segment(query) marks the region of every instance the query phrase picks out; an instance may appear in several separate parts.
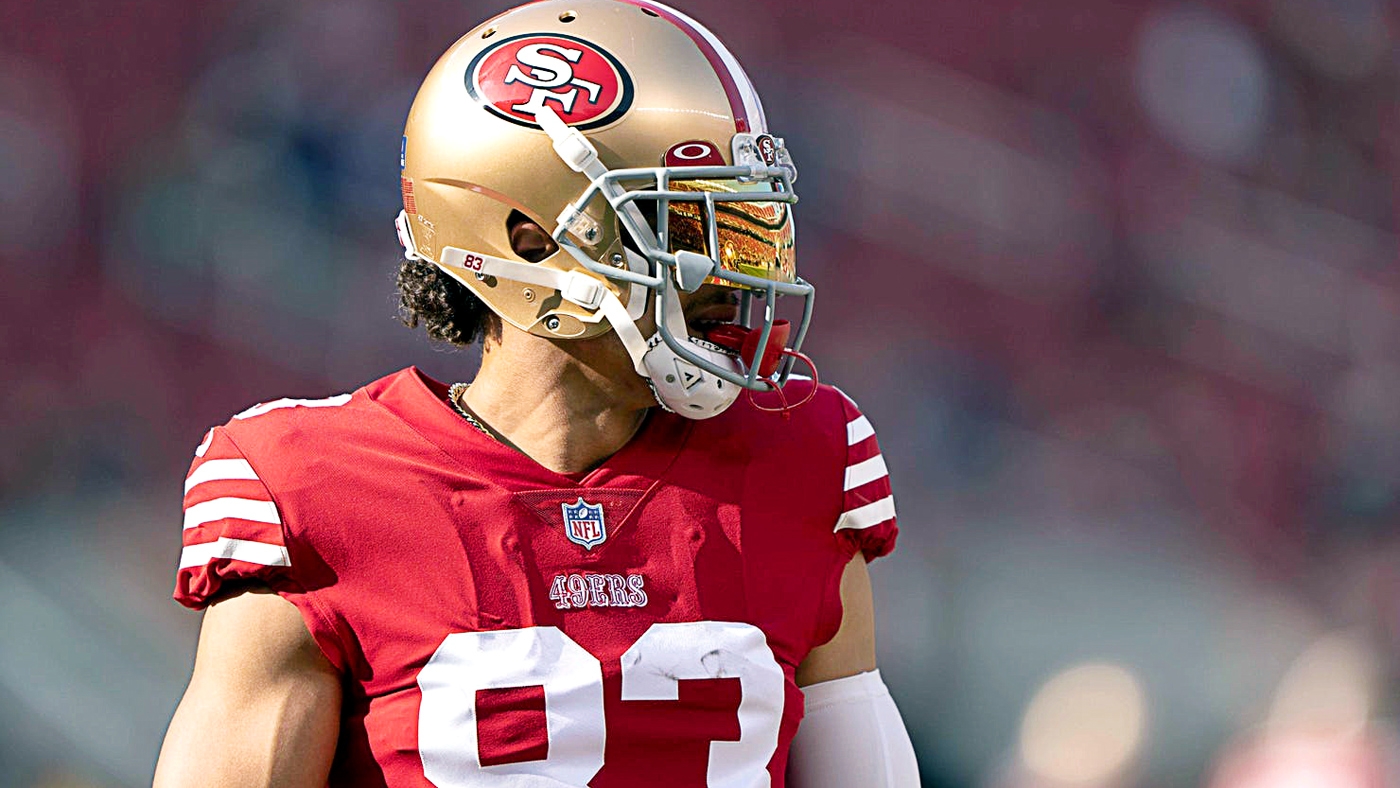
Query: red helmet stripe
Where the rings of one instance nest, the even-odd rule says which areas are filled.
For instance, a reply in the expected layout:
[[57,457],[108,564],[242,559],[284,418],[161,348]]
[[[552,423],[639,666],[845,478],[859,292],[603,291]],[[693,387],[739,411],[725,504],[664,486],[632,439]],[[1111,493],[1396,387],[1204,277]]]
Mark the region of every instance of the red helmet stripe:
[[[665,5],[647,0],[620,0],[626,3],[652,12],[672,23],[688,35],[704,55],[720,80],[731,108],[737,132],[766,131],[766,123],[762,116],[762,109],[747,78],[729,53],[720,51],[717,39],[697,23]],[[737,68],[745,84],[741,86],[734,73]],[[749,104],[755,105],[755,112],[750,112]]]

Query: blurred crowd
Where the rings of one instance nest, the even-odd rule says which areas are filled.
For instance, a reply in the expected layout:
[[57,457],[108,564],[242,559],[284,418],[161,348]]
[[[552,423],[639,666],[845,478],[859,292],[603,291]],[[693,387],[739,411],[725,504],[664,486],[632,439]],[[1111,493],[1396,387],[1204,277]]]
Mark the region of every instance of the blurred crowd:
[[[820,294],[810,347],[824,377],[857,399],[879,429],[901,511],[901,548],[873,568],[880,611],[881,664],[915,739],[926,786],[1040,787],[1395,788],[1400,780],[1400,278],[1395,234],[1400,153],[1400,16],[1382,0],[885,0],[875,3],[692,0],[677,5],[715,30],[746,65],[801,169],[798,262]],[[397,144],[416,83],[454,38],[504,5],[447,0],[130,0],[121,4],[0,0],[0,476],[0,788],[137,786],[149,780],[161,734],[187,677],[199,619],[168,600],[179,547],[180,479],[203,430],[255,401],[339,393],[410,363],[445,381],[471,376],[473,354],[440,349],[395,321]]]

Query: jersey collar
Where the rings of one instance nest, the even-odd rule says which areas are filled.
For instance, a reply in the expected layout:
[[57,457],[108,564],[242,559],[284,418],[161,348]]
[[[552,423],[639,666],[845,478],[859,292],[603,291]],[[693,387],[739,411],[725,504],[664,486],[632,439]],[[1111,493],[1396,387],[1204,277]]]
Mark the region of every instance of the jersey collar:
[[415,367],[409,367],[367,387],[369,396],[470,473],[489,477],[493,482],[513,490],[543,488],[618,488],[647,489],[670,469],[692,432],[693,422],[654,407],[641,428],[625,446],[594,469],[583,474],[562,474],[544,467],[526,455],[483,434],[464,421],[447,400],[449,386],[430,377]]

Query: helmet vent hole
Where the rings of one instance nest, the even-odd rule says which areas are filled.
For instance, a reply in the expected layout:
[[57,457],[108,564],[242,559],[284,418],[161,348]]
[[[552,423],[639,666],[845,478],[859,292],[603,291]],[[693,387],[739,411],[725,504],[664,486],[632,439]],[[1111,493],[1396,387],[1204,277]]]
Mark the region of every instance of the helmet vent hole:
[[491,37],[497,32],[496,28],[492,27],[482,32],[481,37],[482,39],[486,39]]
[[577,17],[575,11],[570,10],[560,14],[559,21],[563,23],[572,23]]
[[646,8],[639,9],[645,14],[654,17],[659,17],[658,13],[650,9]]

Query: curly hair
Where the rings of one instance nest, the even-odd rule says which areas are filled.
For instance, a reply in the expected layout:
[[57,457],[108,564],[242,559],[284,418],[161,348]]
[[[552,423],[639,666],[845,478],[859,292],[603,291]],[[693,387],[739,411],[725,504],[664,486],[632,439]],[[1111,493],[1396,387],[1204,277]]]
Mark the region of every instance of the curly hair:
[[502,336],[499,318],[470,290],[426,260],[402,260],[396,277],[399,318],[407,327],[416,328],[421,324],[431,339],[458,346],[467,346],[487,339],[498,342]]

